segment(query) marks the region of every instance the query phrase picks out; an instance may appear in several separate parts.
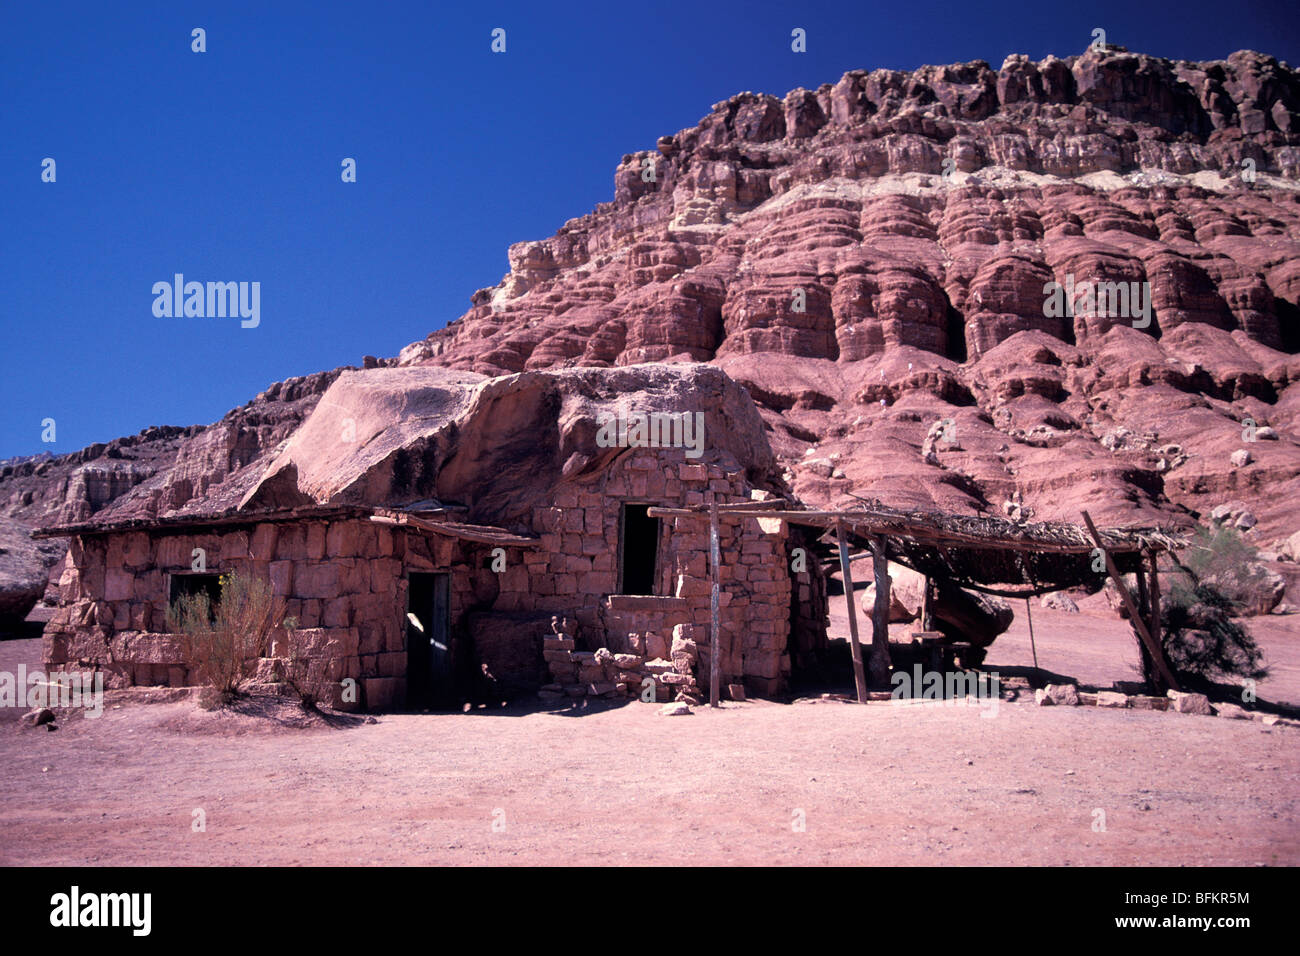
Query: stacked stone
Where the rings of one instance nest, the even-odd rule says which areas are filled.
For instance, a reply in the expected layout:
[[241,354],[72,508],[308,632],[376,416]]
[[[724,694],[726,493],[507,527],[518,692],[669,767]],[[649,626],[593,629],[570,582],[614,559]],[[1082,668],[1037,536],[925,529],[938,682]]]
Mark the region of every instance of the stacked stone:
[[[297,622],[293,637],[278,629],[257,672],[262,676],[278,673],[272,659],[311,661],[314,670],[328,674],[326,698],[336,697],[340,680],[354,678],[361,684],[366,707],[382,709],[398,705],[404,696],[407,659],[402,608],[407,570],[444,570],[452,572],[452,619],[483,596],[467,546],[451,537],[407,533],[359,518],[268,522],[216,532],[192,533],[178,530],[72,537],[59,589],[63,603],[45,631],[43,657],[52,670],[92,667],[104,672],[106,686],[157,685],[183,686],[195,679],[178,635],[167,633],[168,575],[194,571],[194,548],[203,549],[203,570],[210,574],[241,570],[269,580],[274,594],[284,600],[285,617]],[[485,572],[493,587],[498,576]]]
[[[589,652],[575,650],[574,622],[571,617],[557,615],[552,618],[553,635],[545,638],[543,654],[554,682],[542,688],[540,695],[545,699],[596,697],[609,699],[640,698],[650,679],[655,690],[654,699],[662,703],[674,699],[698,702],[699,692],[694,672],[698,654],[692,625],[679,625],[675,628],[671,655],[648,659],[641,654],[612,651],[604,647]],[[664,649],[664,642],[654,634],[644,635],[628,635],[628,645]]]
[[541,697],[552,698],[567,695],[575,697],[584,696],[577,682],[578,666],[574,659],[575,642],[573,634],[574,626],[571,618],[557,615],[552,617],[552,635],[543,638],[543,656],[554,682],[541,688]]

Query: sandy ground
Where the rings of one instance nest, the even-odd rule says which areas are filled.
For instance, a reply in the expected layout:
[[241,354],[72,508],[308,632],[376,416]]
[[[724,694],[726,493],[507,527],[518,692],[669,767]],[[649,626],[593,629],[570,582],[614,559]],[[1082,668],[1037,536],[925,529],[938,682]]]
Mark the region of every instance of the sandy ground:
[[[667,719],[642,703],[551,712],[522,707],[436,715],[389,715],[339,726],[288,727],[266,717],[207,714],[187,702],[109,705],[101,719],[65,718],[56,732],[18,728],[15,712],[0,711],[0,862],[8,864],[726,864],[1300,864],[1300,729],[1158,712],[1036,707],[1023,697],[986,717],[974,706],[749,702]],[[1122,622],[1100,616],[1035,610],[1036,641],[1041,665],[1089,683],[1131,679],[1132,640]],[[1279,675],[1260,687],[1262,697],[1299,699],[1297,619],[1273,618],[1255,629]],[[1020,613],[1016,625],[993,646],[989,668],[1028,664],[1028,632]],[[0,641],[0,671],[36,662],[38,642]],[[196,809],[204,810],[205,832],[193,831]]]

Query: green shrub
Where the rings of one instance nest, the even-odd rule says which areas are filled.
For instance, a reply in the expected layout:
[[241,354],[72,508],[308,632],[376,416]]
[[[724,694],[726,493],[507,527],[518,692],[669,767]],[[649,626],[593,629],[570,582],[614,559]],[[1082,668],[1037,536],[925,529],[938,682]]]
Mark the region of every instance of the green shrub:
[[1262,654],[1248,630],[1233,616],[1252,606],[1267,579],[1265,570],[1255,563],[1256,551],[1231,528],[1222,527],[1213,529],[1199,528],[1190,546],[1177,555],[1171,554],[1170,588],[1161,603],[1162,641],[1164,651],[1181,685],[1205,687],[1214,682],[1241,678],[1262,679],[1268,675],[1262,663]]
[[206,593],[180,596],[169,611],[170,626],[181,633],[184,653],[200,684],[209,689],[204,698],[217,705],[228,703],[240,695],[242,686],[252,675],[258,660],[265,655],[270,635],[283,613],[283,602],[274,596],[268,581],[251,577],[241,572],[220,575],[221,595],[214,609]]
[[1198,586],[1210,586],[1229,601],[1232,614],[1256,610],[1269,586],[1269,572],[1258,562],[1257,551],[1234,529],[1224,524],[1212,528],[1198,527],[1188,547],[1182,551],[1171,584],[1171,596],[1179,604],[1189,607],[1197,603],[1196,590]]

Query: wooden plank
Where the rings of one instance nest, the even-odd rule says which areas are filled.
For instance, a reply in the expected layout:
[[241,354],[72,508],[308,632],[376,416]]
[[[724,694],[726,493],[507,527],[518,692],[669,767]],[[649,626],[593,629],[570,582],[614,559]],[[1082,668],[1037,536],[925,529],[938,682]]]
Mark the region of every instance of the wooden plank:
[[[789,506],[783,501],[757,501],[739,503],[732,505],[717,505],[719,517],[731,520],[739,520],[749,517],[768,517],[770,511],[778,506]],[[702,519],[708,518],[710,506],[679,507],[653,506],[648,509],[648,515],[652,517],[673,518],[692,517]]]
[[873,683],[882,687],[888,685],[890,666],[888,624],[890,600],[890,579],[888,574],[887,546],[885,537],[877,536],[871,539],[875,596],[872,618],[873,629],[871,659],[871,673]]
[[370,517],[371,521],[382,524],[411,528],[454,537],[478,543],[515,547],[540,547],[540,539],[521,536],[506,531],[449,522],[433,522],[405,514],[377,514]]
[[1135,629],[1144,643],[1160,675],[1168,684],[1169,689],[1180,690],[1179,686],[1171,671],[1159,644],[1155,642],[1127,587],[1117,569],[1112,558],[1088,512],[1082,512],[1085,523],[1097,546],[1102,552],[1108,571],[1125,606]]
[[710,527],[710,568],[711,576],[710,609],[711,646],[710,689],[710,706],[716,708],[720,706],[720,556],[720,543],[719,514],[716,504],[710,507],[709,515]]
[[855,605],[853,581],[846,536],[842,522],[836,521],[836,527],[840,564],[846,597],[850,629],[851,655],[858,701],[864,704],[867,700],[867,687],[861,651]]

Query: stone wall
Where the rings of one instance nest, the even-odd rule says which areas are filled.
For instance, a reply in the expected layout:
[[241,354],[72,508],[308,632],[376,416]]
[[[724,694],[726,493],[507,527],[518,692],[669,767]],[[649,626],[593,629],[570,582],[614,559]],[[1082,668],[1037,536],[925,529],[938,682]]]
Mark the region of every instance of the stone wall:
[[[192,683],[194,677],[174,636],[166,633],[170,577],[191,572],[194,548],[203,549],[209,574],[241,569],[269,580],[296,625],[300,649],[280,630],[273,635],[270,658],[298,656],[323,661],[331,680],[357,679],[363,706],[381,710],[405,703],[407,573],[450,571],[453,656],[462,693],[513,696],[551,682],[552,692],[639,695],[644,677],[653,677],[657,695],[708,687],[710,608],[707,516],[663,519],[658,548],[656,595],[618,595],[621,508],[627,502],[675,507],[749,501],[766,495],[749,487],[744,472],[725,463],[688,461],[679,449],[636,449],[621,453],[605,468],[555,487],[550,504],[532,513],[538,548],[507,548],[504,567],[494,570],[491,546],[356,518],[301,518],[208,530],[160,529],[74,536],[59,584],[60,606],[46,628],[43,650],[47,666],[101,667],[107,686]],[[811,628],[824,609],[824,585],[815,574],[798,576],[798,610],[792,612],[789,526],[775,518],[724,517],[721,524],[721,684],[742,683],[751,695],[773,695],[785,689],[791,670],[790,635]],[[566,646],[542,645],[552,614],[564,617]],[[556,659],[543,651],[569,653],[557,676]],[[271,679],[276,669],[267,662],[258,672]]]
[[[623,452],[611,465],[586,478],[557,485],[550,507],[535,509],[534,524],[543,545],[530,559],[531,594],[514,593],[512,602],[575,616],[573,639],[578,652],[594,652],[602,648],[616,654],[635,654],[648,660],[668,659],[675,627],[688,624],[707,636],[710,619],[709,536],[707,516],[663,520],[659,551],[657,596],[617,595],[620,507],[627,502],[677,507],[748,501],[765,494],[751,490],[743,470],[720,463],[688,460],[680,449],[644,449]],[[774,519],[724,517],[720,527],[721,633],[722,683],[743,682],[751,694],[772,696],[785,688],[790,669],[791,578],[786,552],[787,524]],[[708,653],[701,653],[701,666],[707,674]],[[509,593],[503,579],[502,598]]]
[[[293,639],[281,628],[272,633],[269,658],[327,659],[329,680],[357,679],[363,706],[381,710],[403,704],[407,663],[405,616],[408,571],[450,571],[452,632],[462,631],[463,614],[495,598],[495,575],[478,567],[481,548],[449,537],[420,534],[356,518],[271,522],[201,533],[156,530],[72,537],[68,563],[59,581],[60,605],[44,631],[43,654],[46,665],[100,668],[109,687],[156,684],[185,685],[195,677],[184,658],[177,635],[166,633],[171,575],[192,573],[195,547],[203,550],[206,573],[240,570],[271,581],[273,593],[285,601],[285,617],[298,623]],[[258,673],[269,676],[275,670],[264,664]]]

